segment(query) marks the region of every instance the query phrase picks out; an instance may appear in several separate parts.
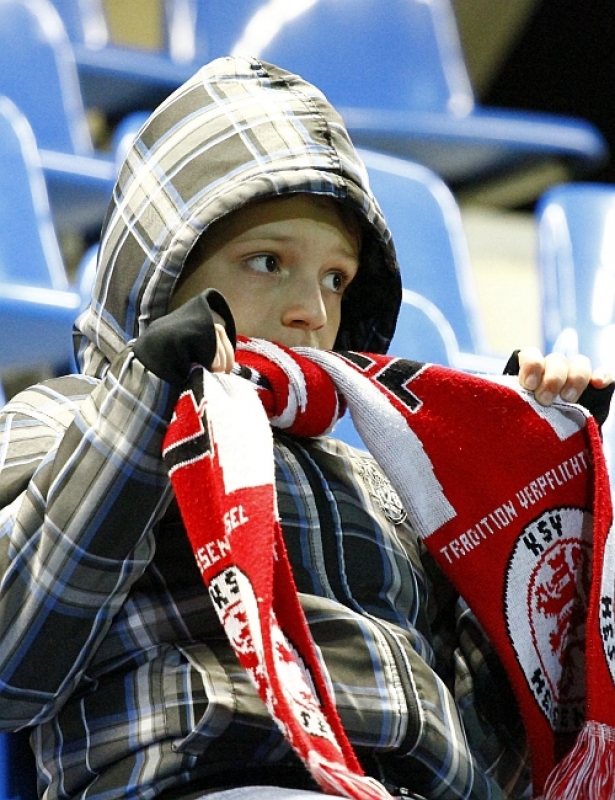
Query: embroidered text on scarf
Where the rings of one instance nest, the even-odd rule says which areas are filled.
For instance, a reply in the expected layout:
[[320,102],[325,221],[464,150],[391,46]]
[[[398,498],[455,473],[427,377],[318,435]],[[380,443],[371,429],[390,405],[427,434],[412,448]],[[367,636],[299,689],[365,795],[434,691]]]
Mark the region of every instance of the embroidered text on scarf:
[[278,521],[274,483],[271,425],[301,436],[320,435],[333,427],[344,405],[348,405],[357,430],[402,499],[411,522],[448,577],[468,603],[496,647],[515,691],[530,745],[535,796],[551,800],[607,800],[615,797],[615,552],[609,484],[597,424],[580,406],[560,403],[544,409],[513,378],[472,376],[442,367],[365,353],[333,353],[299,348],[293,351],[261,340],[241,340],[236,356],[243,377],[214,375],[197,368],[179,400],[164,445],[165,460],[196,559],[230,641],[282,731],[325,792],[365,800],[389,796],[379,784],[363,775],[337,714],[323,665],[319,661],[298,600]]

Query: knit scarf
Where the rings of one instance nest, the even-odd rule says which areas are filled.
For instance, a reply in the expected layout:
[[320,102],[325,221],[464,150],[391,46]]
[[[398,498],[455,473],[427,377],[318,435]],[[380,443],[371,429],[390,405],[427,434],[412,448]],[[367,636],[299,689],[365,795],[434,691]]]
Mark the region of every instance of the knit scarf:
[[164,456],[196,560],[229,640],[282,732],[325,793],[366,800],[390,797],[380,784],[363,774],[337,714],[325,666],[320,661],[296,593],[277,514],[271,425],[304,438],[330,432],[347,405],[359,434],[398,493],[415,530],[483,626],[506,669],[524,721],[531,755],[534,796],[550,800],[613,800],[615,794],[615,548],[609,483],[597,423],[581,406],[558,401],[545,409],[510,376],[474,376],[443,367],[367,353],[289,349],[261,340],[240,340],[237,351],[238,375],[218,375],[197,367],[180,397],[164,443]]

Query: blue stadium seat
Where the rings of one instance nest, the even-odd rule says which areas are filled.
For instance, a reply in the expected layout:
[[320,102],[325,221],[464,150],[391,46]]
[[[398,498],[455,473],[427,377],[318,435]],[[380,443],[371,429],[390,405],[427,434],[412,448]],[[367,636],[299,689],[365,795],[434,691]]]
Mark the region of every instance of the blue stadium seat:
[[[233,3],[233,12],[229,13],[228,0],[209,0],[203,3],[197,0],[195,20],[195,49],[196,59],[203,63],[211,58],[230,55],[234,45],[242,36],[248,23],[255,17],[259,19],[258,14],[266,10],[272,4],[266,0],[239,0]],[[293,9],[300,9],[306,5],[306,0],[295,0],[291,3],[284,3],[276,0],[277,7],[284,13],[284,9],[293,13]]]
[[[539,270],[543,332],[545,349],[559,351],[569,356],[579,353],[588,355],[595,366],[603,366],[615,375],[615,186],[605,184],[571,183],[552,187],[541,196],[536,208]],[[615,420],[612,413],[604,428],[605,451],[615,475]]]
[[52,0],[63,20],[74,51],[85,103],[104,110],[114,121],[135,110],[151,110],[206,62],[214,58],[227,55],[243,29],[245,23],[262,4],[264,0],[242,0],[229,6],[227,0],[157,0],[150,4],[151,16],[149,23],[153,31],[159,23],[159,40],[150,50],[114,38],[104,0]]
[[299,3],[264,2],[243,31],[232,52],[253,55],[291,70],[314,82],[340,110],[356,144],[371,149],[385,151],[425,164],[443,177],[457,191],[468,190],[554,160],[576,171],[595,168],[606,160],[607,148],[604,139],[590,123],[560,116],[483,107],[474,95],[460,43],[454,10],[449,0],[305,0]]
[[[84,301],[79,292],[88,293],[91,285],[91,267],[85,259],[79,275],[80,281],[76,289],[72,291],[68,284],[50,212],[44,179],[34,137],[26,119],[9,99],[0,96],[0,327],[2,342],[0,349],[0,368],[53,366],[62,369],[72,361],[72,324]],[[0,800],[33,800],[37,797],[34,759],[28,743],[28,735],[26,731],[17,733],[0,733]],[[0,387],[0,404],[4,403],[3,391]]]
[[[54,0],[54,4],[63,21],[72,45],[85,104],[102,110],[115,120],[134,110],[153,108],[194,73],[198,67],[208,59],[203,52],[197,51],[196,26],[197,0],[160,0],[161,12],[160,48],[150,50],[114,41],[104,2],[100,0]],[[156,12],[156,4],[151,2],[152,13]]]
[[[434,363],[475,372],[501,372],[507,356],[490,351],[483,329],[473,283],[473,276],[459,208],[451,192],[441,178],[424,166],[391,156],[361,149],[360,153],[367,167],[371,185],[392,231],[402,272],[403,299],[397,328],[388,353],[418,361]],[[363,446],[347,414],[336,427],[335,435],[352,445]]]
[[0,4],[0,93],[12,99],[27,117],[36,137],[55,220],[59,227],[82,230],[99,228],[108,204],[116,174],[114,158],[96,153],[90,136],[71,47],[60,18],[49,0],[3,0]]
[[0,350],[0,370],[10,367],[36,367],[67,364],[72,351],[72,326],[80,305],[80,296],[69,287],[50,211],[43,174],[33,134],[25,117],[8,98],[0,97],[0,329],[2,333],[2,346]]
[[[468,249],[459,208],[451,192],[442,180],[428,168],[399,158],[359,148],[360,154],[366,164],[372,189],[382,208],[393,235],[402,271],[402,286],[426,299],[422,314],[431,313],[433,322],[440,328],[444,342],[449,338],[448,329],[454,334],[460,353],[489,353],[478,309]],[[462,366],[463,355],[453,356],[451,347],[450,365]],[[421,361],[421,355],[407,355]],[[418,340],[414,346],[422,346]]]
[[606,184],[570,183],[553,187],[542,195],[536,209],[538,232],[538,258],[541,287],[543,333],[546,348],[564,350],[570,354],[580,351],[589,353],[613,370],[615,366],[615,300],[615,187]]
[[112,139],[112,146],[116,159],[117,170],[119,170],[129,149],[137,134],[142,126],[150,116],[150,112],[146,111],[134,111],[124,116],[114,129]]

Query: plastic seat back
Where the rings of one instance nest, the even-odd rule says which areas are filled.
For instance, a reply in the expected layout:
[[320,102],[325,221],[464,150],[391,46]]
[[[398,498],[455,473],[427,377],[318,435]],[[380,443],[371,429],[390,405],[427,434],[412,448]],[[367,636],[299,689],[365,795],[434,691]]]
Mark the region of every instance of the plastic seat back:
[[70,356],[72,324],[79,306],[79,297],[69,287],[59,246],[52,220],[46,188],[35,140],[26,118],[8,98],[0,97],[0,341],[0,368],[12,365],[23,366],[64,363]]
[[26,115],[34,131],[39,148],[92,157],[94,151],[86,120],[72,49],[61,20],[52,4],[46,0],[3,0],[0,4],[0,93],[10,97]]
[[233,49],[235,53],[260,57],[296,72],[319,86],[336,106],[397,110],[437,111],[461,115],[470,113],[475,102],[458,35],[454,13],[448,0],[389,0],[385,3],[374,0],[305,0],[292,4],[277,2],[261,3],[257,12],[249,21]]
[[[87,105],[102,109],[115,121],[131,111],[154,108],[174,89],[186,80],[204,63],[213,57],[197,39],[197,9],[208,4],[192,0],[155,0],[147,5],[148,18],[143,26],[146,34],[141,37],[140,18],[118,30],[103,0],[53,0],[62,19],[74,50],[83,97]],[[230,14],[227,6],[224,13],[227,17],[236,18],[235,9]],[[124,4],[124,15],[131,12],[130,4]],[[130,30],[136,30],[137,36],[131,39]],[[143,15],[144,7],[139,5],[139,14]]]
[[109,201],[116,173],[114,159],[95,151],[87,121],[72,49],[57,11],[49,0],[1,0],[0,5],[0,93],[10,98],[26,116],[33,130],[40,153],[56,225],[60,228],[89,234],[100,227]]
[[79,295],[80,299],[80,311],[83,311],[90,303],[95,281],[96,273],[99,244],[95,243],[88,248],[82,257],[78,266],[75,284],[75,288]]
[[273,18],[274,24],[280,13],[284,17],[295,9],[301,11],[306,5],[305,0],[295,0],[291,3],[277,2],[273,17],[269,12],[269,8],[272,4],[266,0],[240,0],[233,4],[233,13],[228,13],[228,0],[211,0],[206,3],[197,1],[195,24],[195,34],[196,56],[203,62],[216,57],[230,55],[233,48],[242,37],[248,25],[254,25],[254,17],[258,27],[262,24],[269,28]]
[[615,372],[615,187],[603,184],[571,184],[554,187],[542,195],[536,210],[538,230],[538,257],[541,292],[543,333],[546,347],[570,353],[584,352]]
[[[571,183],[554,187],[543,194],[536,208],[538,235],[538,260],[541,294],[542,320],[545,349],[563,352],[568,356],[582,353],[590,357],[594,366],[602,366],[615,374],[615,187],[605,184]],[[612,471],[615,464],[615,421],[612,413],[604,428],[605,447]]]
[[[339,109],[357,145],[388,152],[428,165],[458,190],[515,172],[527,171],[530,167],[554,161],[564,169],[590,169],[605,161],[607,150],[604,136],[590,123],[561,116],[488,108],[477,103],[467,69],[451,0],[306,0],[294,3],[269,0],[255,12],[231,51],[235,54],[252,55],[280,65],[315,83]],[[515,189],[519,193],[538,194],[532,189]]]
[[[480,316],[466,239],[459,208],[451,192],[442,180],[427,168],[401,159],[360,149],[360,153],[367,167],[372,189],[381,206],[392,232],[402,272],[402,282],[405,289],[413,293],[412,298],[406,293],[406,302],[415,306],[439,331],[443,342],[449,342],[447,363],[452,366],[462,366],[461,352],[488,354],[488,347]],[[417,355],[413,355],[407,338],[398,333],[391,344],[390,352],[419,360],[440,361],[440,357],[432,358],[427,351],[424,356],[417,354],[422,346],[420,338],[415,342]],[[403,344],[404,352],[397,352]]]
[[45,181],[42,171],[36,142],[29,124],[22,113],[7,97],[0,97],[0,282],[11,283],[64,291],[68,289],[68,283],[62,258],[49,210]]

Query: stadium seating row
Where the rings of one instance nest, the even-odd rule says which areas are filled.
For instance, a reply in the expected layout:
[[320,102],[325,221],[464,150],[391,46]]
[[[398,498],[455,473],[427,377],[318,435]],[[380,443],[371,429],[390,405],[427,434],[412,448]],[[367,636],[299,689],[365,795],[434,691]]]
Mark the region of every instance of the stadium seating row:
[[567,165],[575,177],[602,164],[607,153],[603,136],[586,121],[562,117],[484,108],[475,99],[466,68],[450,0],[388,0],[386,6],[376,0],[304,0],[290,5],[279,0],[240,0],[229,14],[222,1],[166,0],[161,50],[150,52],[113,44],[102,0],[4,0],[0,5],[0,93],[10,98],[27,116],[39,147],[56,225],[96,231],[104,214],[117,166],[113,151],[97,151],[89,132],[87,110],[100,109],[115,123],[132,111],[150,110],[208,59],[230,53],[248,53],[294,70],[318,84],[342,112],[357,145],[407,158],[431,167],[457,192],[554,160]]
[[595,166],[605,158],[606,148],[601,134],[588,122],[558,116],[483,108],[472,91],[451,0],[344,0],[301,0],[290,4],[282,0],[239,0],[230,14],[221,0],[168,0],[163,5],[161,48],[157,54],[114,47],[102,0],[55,0],[72,43],[86,104],[100,107],[117,116],[143,107],[144,101],[151,108],[206,60],[229,54],[250,54],[297,72],[318,85],[342,112],[357,145],[402,156],[430,166],[456,190],[513,174],[552,159],[566,162],[575,172]]

